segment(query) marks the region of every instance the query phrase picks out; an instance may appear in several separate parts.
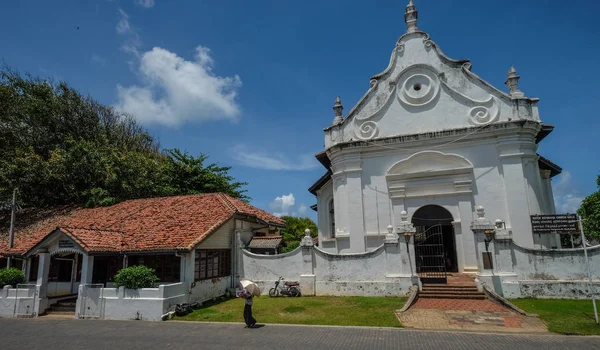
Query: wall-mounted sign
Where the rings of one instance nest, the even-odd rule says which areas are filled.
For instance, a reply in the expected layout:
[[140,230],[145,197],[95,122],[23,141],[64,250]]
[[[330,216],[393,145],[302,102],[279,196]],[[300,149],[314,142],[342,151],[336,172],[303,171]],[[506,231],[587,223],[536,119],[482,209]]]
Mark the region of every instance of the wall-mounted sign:
[[552,233],[565,234],[575,234],[579,232],[578,219],[577,214],[556,214],[552,215],[530,215],[531,219],[532,229],[534,234],[548,234]]
[[58,243],[59,248],[70,248],[74,247],[74,243],[72,241],[68,240],[60,240]]

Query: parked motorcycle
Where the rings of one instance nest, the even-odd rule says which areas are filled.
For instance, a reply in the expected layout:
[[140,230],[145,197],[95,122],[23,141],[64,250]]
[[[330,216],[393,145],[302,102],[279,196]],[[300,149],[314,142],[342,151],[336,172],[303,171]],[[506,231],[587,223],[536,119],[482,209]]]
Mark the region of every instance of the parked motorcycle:
[[280,286],[280,282],[283,281],[283,277],[279,277],[279,278],[275,283],[275,287],[269,290],[269,297],[276,297],[280,295],[287,295],[291,297],[300,297],[301,295],[299,284],[297,281],[293,282],[284,282],[283,286]]

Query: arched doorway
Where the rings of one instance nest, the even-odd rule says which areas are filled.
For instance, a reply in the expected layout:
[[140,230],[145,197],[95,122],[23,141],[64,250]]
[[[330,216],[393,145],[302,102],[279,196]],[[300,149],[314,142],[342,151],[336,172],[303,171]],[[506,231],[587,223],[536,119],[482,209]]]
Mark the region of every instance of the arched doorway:
[[[417,230],[415,237],[415,256],[418,271],[421,265],[432,271],[449,272],[458,272],[457,256],[456,249],[454,230],[452,223],[454,219],[451,213],[443,207],[436,205],[425,205],[417,210],[412,217],[412,222]],[[445,275],[440,275],[440,279],[445,283]]]

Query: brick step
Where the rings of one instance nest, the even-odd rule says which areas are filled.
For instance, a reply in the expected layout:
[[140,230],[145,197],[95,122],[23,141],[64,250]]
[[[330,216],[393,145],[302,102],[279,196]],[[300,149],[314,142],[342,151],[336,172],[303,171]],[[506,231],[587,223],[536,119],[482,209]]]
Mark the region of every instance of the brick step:
[[461,293],[447,292],[421,292],[420,291],[419,296],[428,295],[451,295],[467,297],[474,296],[478,296],[482,295],[485,296],[485,294],[477,292],[465,292]]
[[423,287],[426,288],[426,287],[433,288],[460,288],[458,289],[465,288],[477,288],[476,285],[472,284],[468,285],[463,285],[443,284],[423,284]]
[[422,291],[442,291],[463,292],[479,292],[477,288],[475,287],[464,288],[446,287],[423,287]]
[[475,295],[471,295],[443,294],[427,294],[419,293],[418,297],[424,299],[453,299],[474,300],[485,300],[486,298],[487,297],[483,294]]

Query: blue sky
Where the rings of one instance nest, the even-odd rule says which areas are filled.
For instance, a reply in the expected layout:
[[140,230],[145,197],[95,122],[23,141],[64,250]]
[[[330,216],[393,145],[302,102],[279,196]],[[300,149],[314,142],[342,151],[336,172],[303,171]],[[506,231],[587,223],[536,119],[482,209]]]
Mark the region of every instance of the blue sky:
[[[212,161],[233,167],[231,173],[239,180],[249,182],[248,190],[254,205],[273,212],[315,216],[308,207],[316,202],[307,189],[324,171],[311,155],[323,150],[323,130],[334,118],[332,107],[335,97],[340,94],[347,113],[369,87],[369,77],[385,69],[397,38],[405,32],[403,15],[407,0],[344,1],[340,0],[272,1],[86,0],[42,1],[24,0],[3,3],[4,20],[0,21],[0,56],[11,68],[64,81],[105,104],[122,107],[135,114],[164,147],[185,149],[194,154],[207,153]],[[564,173],[553,180],[558,211],[574,210],[582,198],[596,190],[595,180],[600,170],[600,153],[597,146],[600,127],[596,104],[600,70],[597,40],[600,28],[596,17],[600,4],[588,1],[416,0],[420,29],[426,31],[448,56],[458,59],[470,58],[476,74],[503,90],[507,69],[513,64],[521,77],[520,88],[528,97],[539,97],[541,119],[557,128],[541,145],[538,152],[563,167]]]

